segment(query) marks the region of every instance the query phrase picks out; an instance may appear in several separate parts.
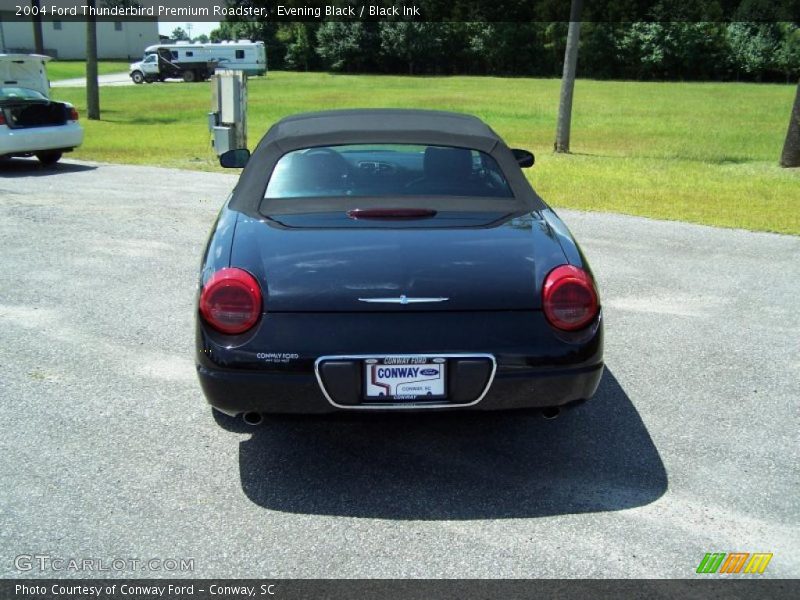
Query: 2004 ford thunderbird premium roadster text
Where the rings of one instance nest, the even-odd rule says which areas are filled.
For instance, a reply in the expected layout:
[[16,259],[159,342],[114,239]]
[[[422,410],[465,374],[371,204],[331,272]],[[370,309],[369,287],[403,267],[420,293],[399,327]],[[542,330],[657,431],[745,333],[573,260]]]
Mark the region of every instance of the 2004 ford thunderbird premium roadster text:
[[493,130],[477,118],[452,113],[408,110],[354,110],[301,114],[275,123],[253,153],[237,149],[221,156],[223,166],[244,167],[239,181],[215,223],[203,258],[197,316],[197,367],[201,385],[212,407],[225,413],[317,413],[347,410],[388,410],[553,408],[593,396],[603,371],[601,311],[596,287],[585,257],[561,220],[531,188],[520,168],[533,165],[532,153],[509,149]]

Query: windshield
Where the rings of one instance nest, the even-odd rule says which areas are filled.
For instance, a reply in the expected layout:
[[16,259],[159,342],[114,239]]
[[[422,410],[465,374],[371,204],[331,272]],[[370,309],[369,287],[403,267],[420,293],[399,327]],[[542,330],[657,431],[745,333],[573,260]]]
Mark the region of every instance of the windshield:
[[268,184],[265,196],[269,199],[306,197],[419,196],[462,196],[512,198],[511,189],[495,160],[483,152],[464,148],[400,144],[357,144],[308,148],[287,153],[277,163]]
[[46,96],[37,91],[31,89],[20,87],[0,87],[0,100],[17,99],[26,99],[47,100]]

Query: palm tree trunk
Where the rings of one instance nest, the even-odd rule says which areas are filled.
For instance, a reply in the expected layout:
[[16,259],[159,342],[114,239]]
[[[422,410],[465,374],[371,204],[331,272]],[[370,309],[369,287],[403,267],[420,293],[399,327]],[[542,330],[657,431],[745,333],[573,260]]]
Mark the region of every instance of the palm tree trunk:
[[[100,120],[100,109],[98,75],[96,23],[96,17],[88,14],[87,19],[86,67],[87,118],[93,120]],[[87,0],[87,4],[91,9],[95,9],[95,0]]]
[[31,6],[33,10],[32,19],[34,42],[34,52],[37,54],[43,54],[44,52],[42,21],[41,14],[39,13],[40,7],[40,0],[31,0]]
[[791,168],[800,167],[800,82],[799,80],[788,129],[780,161],[781,167]]
[[573,95],[576,73],[580,27],[580,16],[583,0],[572,0],[563,71],[555,145],[554,148],[556,152],[569,153],[570,149],[571,115],[572,111]]

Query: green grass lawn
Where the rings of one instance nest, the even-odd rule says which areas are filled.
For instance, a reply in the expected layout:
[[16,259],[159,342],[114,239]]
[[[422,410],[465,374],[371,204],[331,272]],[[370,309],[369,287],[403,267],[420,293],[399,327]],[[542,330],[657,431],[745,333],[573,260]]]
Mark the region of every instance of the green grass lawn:
[[[660,83],[577,81],[570,156],[552,154],[560,82],[554,79],[367,76],[272,72],[268,77],[249,80],[249,144],[252,149],[270,125],[279,118],[299,111],[354,107],[397,107],[443,109],[472,113],[486,120],[510,145],[534,150],[537,166],[527,171],[534,188],[554,207],[614,212],[756,230],[800,234],[800,170],[782,169],[777,165],[795,92],[795,86],[724,83]],[[102,122],[83,122],[87,129],[86,144],[72,155],[77,158],[217,171],[206,122],[211,96],[209,84],[166,83],[131,87],[101,88]],[[86,97],[80,89],[58,89],[55,97],[73,102],[83,111]]]
[[[80,78],[85,77],[85,69],[86,65],[85,61],[67,61],[51,60],[47,66],[47,70],[50,81],[57,81],[67,79]],[[128,72],[130,62],[120,61],[100,61],[98,64],[98,71],[100,75],[113,73]]]

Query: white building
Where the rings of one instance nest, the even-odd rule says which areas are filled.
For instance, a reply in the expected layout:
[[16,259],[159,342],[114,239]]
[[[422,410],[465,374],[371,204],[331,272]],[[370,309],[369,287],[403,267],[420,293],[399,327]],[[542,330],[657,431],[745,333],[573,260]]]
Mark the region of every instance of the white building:
[[[159,42],[158,23],[156,19],[138,22],[124,21],[97,21],[97,46],[99,59],[121,59],[125,60],[140,59],[146,47]],[[86,23],[78,21],[42,21],[44,54],[59,59],[77,59],[81,60],[86,58]],[[22,20],[11,13],[0,12],[0,52],[15,53],[34,53],[34,38],[32,21]]]

